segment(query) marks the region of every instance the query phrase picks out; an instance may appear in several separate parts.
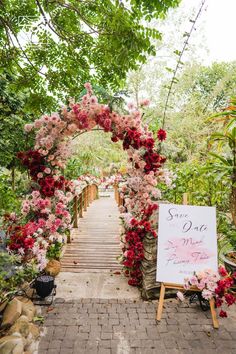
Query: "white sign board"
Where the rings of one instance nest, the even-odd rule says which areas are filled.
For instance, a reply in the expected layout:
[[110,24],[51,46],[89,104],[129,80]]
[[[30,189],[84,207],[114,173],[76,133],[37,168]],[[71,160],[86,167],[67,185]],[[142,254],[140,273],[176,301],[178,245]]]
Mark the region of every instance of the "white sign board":
[[189,278],[196,271],[202,271],[206,269],[211,269],[216,272],[218,267],[217,256],[217,244],[216,221],[216,211],[215,207],[190,206],[186,205],[160,204],[159,209],[158,243],[157,258],[157,271],[156,280],[160,282],[180,284],[183,284],[185,278]]

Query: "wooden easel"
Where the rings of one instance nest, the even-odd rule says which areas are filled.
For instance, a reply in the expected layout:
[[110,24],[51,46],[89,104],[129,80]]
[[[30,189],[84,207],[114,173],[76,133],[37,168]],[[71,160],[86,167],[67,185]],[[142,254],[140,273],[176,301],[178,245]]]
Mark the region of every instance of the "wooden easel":
[[[157,315],[156,317],[157,321],[161,320],[164,303],[165,291],[165,289],[168,289],[185,290],[183,286],[183,285],[171,283],[166,283],[162,282],[161,285],[160,295],[158,303],[157,311]],[[215,301],[213,297],[209,302],[213,325],[213,327],[217,329],[219,328],[219,324],[216,313],[215,308]],[[183,197],[183,204],[186,205],[188,204],[188,194],[184,192]],[[201,292],[201,290],[194,286],[193,286],[188,289],[188,290],[196,292]]]
[[[165,289],[171,288],[172,289],[181,290],[185,290],[183,286],[181,285],[176,284],[172,283],[161,283],[161,287],[159,300],[157,310],[157,318],[156,316],[157,321],[160,321],[161,319],[163,309],[165,293]],[[219,328],[219,325],[218,320],[216,315],[215,306],[215,301],[213,297],[209,302],[213,325],[214,328]],[[200,292],[201,290],[196,287],[191,287],[188,290],[196,292]]]

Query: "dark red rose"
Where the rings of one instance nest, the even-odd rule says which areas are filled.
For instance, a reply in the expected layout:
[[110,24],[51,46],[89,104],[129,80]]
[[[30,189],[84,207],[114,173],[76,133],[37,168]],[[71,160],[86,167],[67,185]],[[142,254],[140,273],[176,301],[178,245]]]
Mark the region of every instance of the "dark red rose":
[[111,139],[113,142],[117,142],[119,140],[117,136],[112,136]]
[[225,311],[221,310],[219,314],[219,316],[223,318],[227,317],[227,313]]
[[225,294],[225,300],[228,306],[233,305],[236,301],[236,297],[232,294],[229,293]]
[[165,130],[161,129],[159,129],[157,133],[157,137],[159,141],[164,141],[166,139],[167,135]]

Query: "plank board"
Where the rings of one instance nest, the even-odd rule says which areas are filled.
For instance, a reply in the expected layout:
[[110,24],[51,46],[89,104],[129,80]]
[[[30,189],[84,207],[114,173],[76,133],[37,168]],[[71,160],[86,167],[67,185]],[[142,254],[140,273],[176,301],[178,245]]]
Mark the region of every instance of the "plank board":
[[61,261],[63,272],[95,272],[109,272],[120,271],[122,267],[118,262],[117,258],[121,253],[119,237],[120,233],[119,212],[114,197],[114,193],[110,193],[110,197],[101,197],[90,205],[87,211],[83,214],[83,218],[78,220],[78,229],[73,229],[71,239],[71,243],[66,245],[66,249]]

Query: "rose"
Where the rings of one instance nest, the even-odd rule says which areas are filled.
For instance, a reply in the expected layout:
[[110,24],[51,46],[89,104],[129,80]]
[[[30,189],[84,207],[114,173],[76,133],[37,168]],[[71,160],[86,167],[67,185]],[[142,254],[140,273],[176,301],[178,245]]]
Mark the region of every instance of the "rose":
[[157,137],[159,141],[164,141],[165,140],[167,135],[165,130],[161,129],[159,129],[157,133]]

